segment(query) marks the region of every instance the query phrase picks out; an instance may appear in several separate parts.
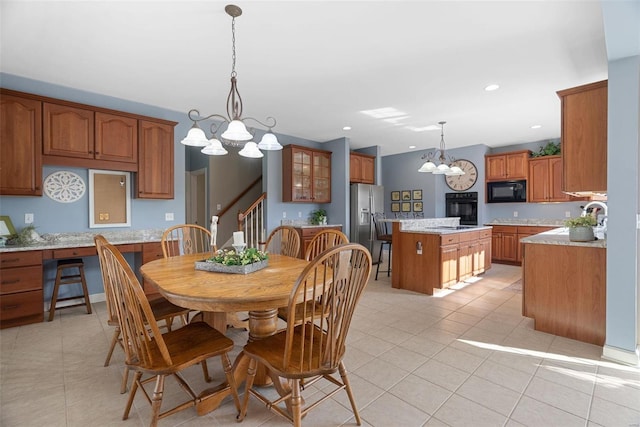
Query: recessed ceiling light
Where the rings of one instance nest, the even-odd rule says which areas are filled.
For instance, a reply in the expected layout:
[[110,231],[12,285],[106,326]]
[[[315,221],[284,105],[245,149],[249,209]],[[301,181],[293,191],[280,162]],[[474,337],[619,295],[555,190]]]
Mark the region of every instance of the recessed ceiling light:
[[343,130],[348,131],[352,129],[350,126],[345,126],[344,125]]
[[531,128],[532,129],[539,129],[543,126],[539,124],[534,124],[536,125],[532,125]]
[[417,147],[415,145],[411,145],[407,148],[411,149],[415,149]]
[[490,84],[483,89],[486,91],[494,91],[498,89],[499,89],[500,86],[497,84]]

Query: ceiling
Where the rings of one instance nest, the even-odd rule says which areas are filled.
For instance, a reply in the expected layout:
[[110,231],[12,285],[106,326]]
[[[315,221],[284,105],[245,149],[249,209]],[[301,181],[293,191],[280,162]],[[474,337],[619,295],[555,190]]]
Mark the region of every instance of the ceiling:
[[[555,91],[607,78],[607,63],[600,1],[388,1],[244,1],[236,3],[244,12],[236,21],[237,80],[244,105],[243,117],[277,118],[274,132],[322,142],[348,136],[352,149],[380,145],[384,156],[439,146],[440,130],[416,130],[445,121],[446,148],[483,144],[494,147],[560,137],[560,104]],[[231,19],[224,11],[225,1],[11,1],[1,0],[1,72],[182,112],[196,107],[202,114],[225,113],[231,67]],[[389,120],[372,117],[361,112],[391,107],[398,113]],[[493,82],[501,87],[489,93],[483,88]]]

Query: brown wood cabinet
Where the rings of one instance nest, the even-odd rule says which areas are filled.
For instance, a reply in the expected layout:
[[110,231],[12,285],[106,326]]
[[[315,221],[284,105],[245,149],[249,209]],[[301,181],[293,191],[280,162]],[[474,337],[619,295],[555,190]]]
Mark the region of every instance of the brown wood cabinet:
[[12,95],[2,90],[0,97],[0,195],[42,196],[42,101]]
[[6,328],[44,321],[42,251],[25,251],[23,252],[12,252],[0,253],[0,328]]
[[393,239],[394,255],[392,261],[392,287],[405,289],[432,295],[433,289],[450,287],[458,282],[484,272],[491,267],[490,252],[491,229],[458,232],[445,234],[400,232],[398,224],[393,223]]
[[541,331],[601,346],[604,344],[606,329],[606,249],[580,246],[535,244],[524,244],[525,258],[523,270],[523,315],[534,319],[534,329]]
[[607,120],[608,84],[606,80],[556,92],[561,100],[561,137],[562,147],[564,191],[573,193],[588,192],[607,192]]
[[562,185],[563,165],[561,156],[549,156],[545,157],[534,158],[529,160],[529,176],[527,184],[527,198],[528,202],[565,202],[571,200],[571,196],[562,191]]
[[494,225],[491,237],[491,256],[493,262],[503,263],[516,265],[520,265],[522,261],[522,246],[519,239],[551,230],[556,227],[540,226],[512,226]]
[[375,156],[352,152],[350,155],[350,183],[357,183],[374,184],[375,178]]
[[102,160],[134,163],[138,163],[138,124],[135,118],[100,112],[95,112],[95,150],[94,154],[96,159]]
[[486,181],[519,180],[526,180],[528,173],[528,162],[530,154],[530,150],[523,150],[514,152],[486,155],[485,160]]
[[282,184],[283,202],[327,203],[331,202],[331,151],[319,150],[290,144],[284,147],[282,153],[282,163],[283,171]]
[[138,120],[139,142],[139,159],[137,179],[137,197],[148,199],[174,199],[174,125],[166,122],[160,122],[145,120]]
[[[142,253],[136,253],[136,271],[138,271],[140,266],[147,263],[164,257],[161,244],[160,242],[147,242],[142,245]],[[160,293],[154,285],[143,278],[142,281],[144,291],[147,296],[152,299],[160,296]]]
[[295,227],[296,230],[300,238],[300,251],[298,257],[300,258],[304,258],[307,248],[314,237],[320,232],[326,230],[332,229],[342,231],[342,226],[338,225],[328,225],[326,226],[302,227]]

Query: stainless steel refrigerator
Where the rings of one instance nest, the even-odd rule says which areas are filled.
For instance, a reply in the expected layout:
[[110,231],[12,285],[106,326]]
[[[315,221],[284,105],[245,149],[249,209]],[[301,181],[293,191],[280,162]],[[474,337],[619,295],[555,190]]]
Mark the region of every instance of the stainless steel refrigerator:
[[368,248],[372,256],[373,261],[377,263],[380,247],[380,242],[376,240],[375,228],[371,218],[372,213],[384,213],[384,186],[365,184],[351,184],[350,189],[350,241],[359,243]]

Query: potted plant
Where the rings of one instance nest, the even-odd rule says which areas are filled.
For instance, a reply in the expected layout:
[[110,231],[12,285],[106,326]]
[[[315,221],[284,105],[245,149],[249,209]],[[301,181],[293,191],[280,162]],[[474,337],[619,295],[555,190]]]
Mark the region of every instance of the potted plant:
[[546,156],[557,155],[561,153],[561,149],[560,142],[556,143],[550,140],[545,146],[541,146],[537,152],[532,153],[532,157],[541,157]]
[[589,215],[567,219],[565,222],[565,226],[569,228],[569,240],[578,242],[591,241],[595,240],[593,228],[596,224],[596,219]]
[[326,225],[327,223],[327,214],[326,210],[322,209],[318,209],[311,212],[311,223],[315,225]]

